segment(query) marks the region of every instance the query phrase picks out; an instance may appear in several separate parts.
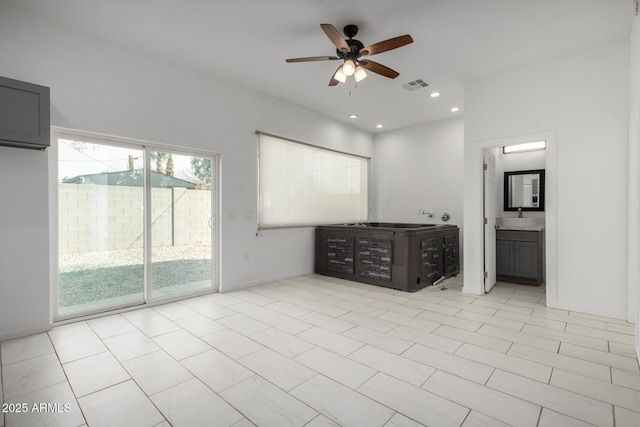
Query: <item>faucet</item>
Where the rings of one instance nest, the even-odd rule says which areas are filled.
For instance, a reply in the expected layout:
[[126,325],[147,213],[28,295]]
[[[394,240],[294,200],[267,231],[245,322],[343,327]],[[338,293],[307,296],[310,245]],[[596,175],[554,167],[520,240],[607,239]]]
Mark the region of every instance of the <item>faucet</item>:
[[520,206],[518,209],[518,218],[523,218],[522,212],[522,208]]

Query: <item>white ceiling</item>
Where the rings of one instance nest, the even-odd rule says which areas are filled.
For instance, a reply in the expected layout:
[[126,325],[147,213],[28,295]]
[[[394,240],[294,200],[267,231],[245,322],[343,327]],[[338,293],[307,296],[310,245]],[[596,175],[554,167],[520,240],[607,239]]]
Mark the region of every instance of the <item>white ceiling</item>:
[[[4,3],[62,24],[68,28],[207,75],[220,77],[316,111],[375,133],[378,122],[387,130],[464,114],[463,81],[512,67],[520,66],[628,35],[634,14],[635,0],[263,0],[0,0]],[[413,44],[371,58],[398,71],[400,75],[394,81],[372,73],[355,88],[342,84],[329,88],[328,83],[338,63],[334,61],[286,64],[284,59],[292,57],[335,55],[335,48],[320,28],[320,23],[331,23],[341,32],[346,23],[360,26],[357,38],[366,45],[403,34],[410,34],[414,40]],[[409,92],[401,85],[420,78],[430,82],[431,88]],[[443,95],[435,99],[429,97],[432,88]],[[346,117],[352,113],[360,115],[355,121]],[[458,113],[450,112],[452,106],[461,107]]]

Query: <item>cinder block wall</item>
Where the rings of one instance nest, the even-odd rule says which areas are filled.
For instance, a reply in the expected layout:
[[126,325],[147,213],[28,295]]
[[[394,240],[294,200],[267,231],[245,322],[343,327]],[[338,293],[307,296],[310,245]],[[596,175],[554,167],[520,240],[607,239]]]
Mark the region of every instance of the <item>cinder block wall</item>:
[[[144,222],[143,191],[142,187],[108,186],[77,184],[59,184],[59,249],[61,254],[139,248],[143,248],[143,226]],[[207,190],[189,190],[181,188],[152,188],[152,239],[154,247],[165,246],[210,245],[211,235],[209,224],[211,212],[211,193]]]

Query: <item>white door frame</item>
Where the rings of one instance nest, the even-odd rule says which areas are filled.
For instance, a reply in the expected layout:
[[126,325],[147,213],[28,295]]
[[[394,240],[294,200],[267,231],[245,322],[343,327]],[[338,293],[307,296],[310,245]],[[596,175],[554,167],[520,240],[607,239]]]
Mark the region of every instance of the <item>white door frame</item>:
[[489,292],[496,283],[496,201],[497,195],[496,158],[491,150],[484,149],[483,152],[483,162],[486,166],[483,173],[483,217],[486,221],[484,228],[484,271],[486,274],[484,281],[484,285],[485,292]]
[[547,307],[557,307],[558,295],[557,280],[558,274],[557,251],[557,140],[556,131],[542,132],[469,142],[465,144],[464,155],[464,245],[463,249],[464,257],[464,278],[463,293],[482,295],[484,290],[483,203],[483,150],[491,148],[539,140],[546,140],[545,173],[545,225],[546,287]]
[[627,321],[636,324],[636,350],[640,358],[640,266],[638,260],[640,256],[640,97],[632,109],[629,122],[629,156],[628,221],[628,310]]

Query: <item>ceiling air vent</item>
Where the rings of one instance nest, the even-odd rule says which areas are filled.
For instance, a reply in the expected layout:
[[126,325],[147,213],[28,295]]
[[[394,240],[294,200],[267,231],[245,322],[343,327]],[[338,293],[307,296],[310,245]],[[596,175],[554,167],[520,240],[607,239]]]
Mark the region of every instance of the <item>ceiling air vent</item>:
[[416,80],[408,82],[408,83],[402,85],[402,87],[409,91],[413,91],[424,88],[430,86],[427,82],[422,79],[416,79]]

